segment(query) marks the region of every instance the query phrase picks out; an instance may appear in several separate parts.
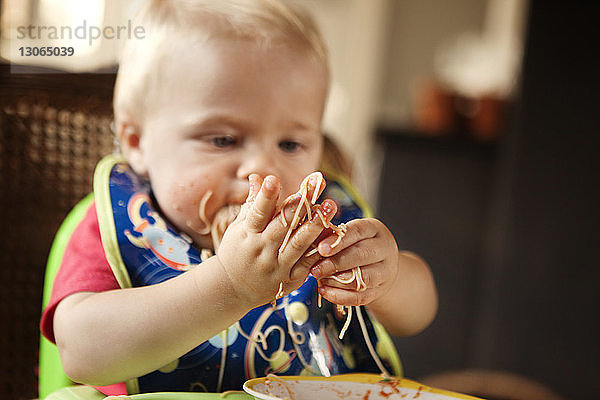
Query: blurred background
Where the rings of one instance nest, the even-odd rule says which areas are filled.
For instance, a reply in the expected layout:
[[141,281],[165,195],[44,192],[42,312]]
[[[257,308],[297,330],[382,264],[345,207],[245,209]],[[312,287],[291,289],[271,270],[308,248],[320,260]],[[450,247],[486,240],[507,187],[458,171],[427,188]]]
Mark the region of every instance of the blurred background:
[[[333,81],[324,128],[352,160],[354,182],[395,234],[400,247],[417,252],[429,262],[439,288],[440,308],[434,323],[422,333],[410,338],[394,338],[408,377],[447,388],[499,399],[598,398],[600,390],[600,270],[594,250],[600,236],[597,141],[599,132],[600,2],[592,0],[566,2],[531,0],[297,0],[313,12],[330,47]],[[0,336],[0,398],[34,398],[37,394],[36,371],[44,267],[51,241],[65,213],[88,191],[95,161],[113,149],[110,130],[112,87],[122,40],[89,37],[55,41],[45,32],[20,28],[33,27],[127,26],[139,0],[0,0],[0,211],[3,237],[0,243],[0,319],[5,321]],[[28,57],[20,55],[20,46],[73,46],[72,57]]]

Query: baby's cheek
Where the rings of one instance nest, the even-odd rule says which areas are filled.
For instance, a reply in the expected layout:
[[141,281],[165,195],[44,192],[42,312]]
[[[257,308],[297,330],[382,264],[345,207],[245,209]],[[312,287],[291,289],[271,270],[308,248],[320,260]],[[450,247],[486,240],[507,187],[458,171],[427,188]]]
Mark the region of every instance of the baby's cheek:
[[162,194],[161,198],[156,194],[162,210],[175,224],[180,225],[179,229],[185,229],[184,226],[188,220],[196,221],[198,217],[198,209],[200,201],[206,189],[196,183],[187,181],[177,181],[171,183],[167,189]]
[[168,192],[168,200],[171,206],[170,208],[176,211],[180,211],[185,209],[189,207],[193,202],[199,191],[198,185],[192,182],[187,182],[181,181],[172,183]]

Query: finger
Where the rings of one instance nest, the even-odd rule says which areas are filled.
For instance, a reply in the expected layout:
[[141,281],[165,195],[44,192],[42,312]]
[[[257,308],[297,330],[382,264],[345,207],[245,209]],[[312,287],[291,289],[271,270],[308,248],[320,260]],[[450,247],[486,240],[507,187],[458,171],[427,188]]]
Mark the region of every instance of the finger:
[[[324,228],[319,215],[315,212],[311,219],[302,224],[290,237],[288,242],[283,242],[280,248],[280,263],[293,265],[299,262],[301,267],[308,271],[314,263],[314,259],[308,258],[313,261],[309,263],[304,256]],[[325,200],[318,209],[327,221],[331,220],[337,211],[337,207],[334,201],[330,200]]]
[[276,208],[277,202],[281,188],[281,186],[278,178],[272,175],[269,175],[263,180],[261,185],[250,206],[246,216],[246,223],[249,230],[255,232],[262,232],[272,218]]
[[[344,271],[319,280],[322,285],[323,285],[350,290],[364,290],[370,288],[376,288],[384,284],[388,279],[385,268],[381,268],[382,262],[378,262],[376,263],[360,267],[360,276],[358,276],[354,269]],[[362,284],[358,281],[362,278]]]
[[317,200],[322,193],[326,186],[326,182],[321,173],[317,171],[310,174],[304,179],[307,181],[308,194],[308,198],[311,204],[315,204]]
[[[293,267],[290,273],[290,280],[300,280],[304,281],[310,272],[310,268],[317,262],[322,258],[313,243],[305,253]],[[326,219],[326,221],[330,221],[329,214],[322,214]],[[323,236],[324,229],[317,237],[317,239]],[[317,215],[313,216],[315,220],[322,217]],[[331,219],[333,216],[338,210],[331,212]],[[337,205],[333,204],[335,205],[337,210]],[[327,201],[332,201],[330,200],[324,200]]]
[[321,241],[318,245],[319,252],[322,256],[327,257],[334,255],[346,248],[356,243],[361,240],[374,237],[377,235],[378,229],[377,225],[380,223],[378,220],[367,218],[349,221],[346,225],[346,231],[340,241],[338,235],[334,233]]
[[375,300],[377,295],[377,291],[370,289],[362,292],[323,285],[319,285],[318,291],[321,296],[330,302],[338,305],[351,306],[355,306],[368,304]]
[[321,257],[317,252],[312,252],[308,251],[301,257],[299,259],[290,271],[290,280],[295,281],[301,280],[304,281],[310,272],[310,268],[317,262],[318,262]]
[[257,174],[250,174],[248,178],[249,188],[249,192],[247,197],[246,199],[246,203],[254,201],[257,195],[260,190],[263,180],[261,176]]
[[343,271],[350,270],[355,267],[360,266],[364,266],[376,263],[383,260],[383,253],[376,251],[377,247],[374,238],[365,239],[353,244],[334,255],[326,258],[314,265],[311,269],[311,274],[317,279],[321,279]]

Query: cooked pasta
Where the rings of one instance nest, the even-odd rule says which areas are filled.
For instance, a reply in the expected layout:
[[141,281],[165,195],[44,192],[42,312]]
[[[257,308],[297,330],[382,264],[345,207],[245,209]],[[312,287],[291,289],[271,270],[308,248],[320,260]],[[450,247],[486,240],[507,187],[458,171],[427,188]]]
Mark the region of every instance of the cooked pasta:
[[[349,279],[344,279],[334,275],[331,278],[343,284],[347,284],[351,283],[356,280],[357,284],[356,290],[359,292],[366,290],[367,288],[366,284],[362,276],[362,271],[360,267],[356,267],[352,269],[352,275]],[[347,316],[345,323],[339,335],[339,339],[342,340],[350,324],[352,317],[352,306],[345,306],[346,310]],[[339,311],[345,307],[343,306],[338,306]]]
[[228,343],[228,328],[220,333],[220,336],[222,340],[223,344],[222,352],[221,353],[221,366],[222,366],[219,370],[218,380],[217,385],[217,392],[221,391],[224,374],[227,353]]
[[356,280],[357,284],[356,291],[361,292],[367,289],[367,287],[362,276],[362,271],[360,267],[356,267],[351,270],[352,271],[352,275],[350,278],[346,279],[341,278],[338,276],[333,275],[331,278],[338,282],[343,284],[347,284],[351,283]]
[[202,249],[201,252],[201,256],[200,254],[201,261],[206,261],[206,260],[214,255],[212,251],[209,249]]
[[280,282],[277,294],[276,295],[274,300],[272,300],[271,304],[274,308],[276,304],[276,301],[284,296],[283,286],[283,282]]
[[246,394],[246,392],[245,391],[235,390],[226,390],[228,391],[221,392],[219,398],[222,399],[226,398],[227,396],[236,394],[245,396]]
[[236,218],[240,211],[241,206],[237,205],[229,205],[222,208],[218,210],[213,219],[212,223],[213,224],[209,223],[211,238],[213,242],[213,246],[215,253],[217,252],[221,242],[223,236],[227,228]]
[[391,376],[384,366],[381,360],[377,354],[375,348],[374,348],[367,331],[366,325],[361,311],[360,306],[355,306],[360,327],[368,349],[372,357],[376,363],[382,374],[385,379],[389,379]]
[[[279,250],[279,254],[283,251],[287,245],[292,233],[304,220],[312,218],[312,207],[316,202],[319,196],[321,187],[324,182],[324,179],[321,173],[316,172],[309,175],[303,180],[297,193],[291,195],[286,198],[282,204],[280,212],[282,223],[289,228]],[[288,224],[284,213],[287,205],[298,197],[300,197],[299,203],[294,212],[291,222]],[[317,181],[311,201],[308,200],[308,184],[312,176],[316,176]],[[303,206],[305,207],[306,213],[303,218],[299,217]],[[322,214],[320,214],[322,219],[323,219]]]
[[346,306],[347,317],[345,322],[338,336],[340,340],[344,338],[345,333],[349,327],[352,317],[352,306],[348,306],[347,308]]
[[196,230],[201,234],[205,235],[211,232],[211,224],[206,215],[206,205],[213,193],[212,190],[208,190],[203,196],[200,202],[199,207],[199,216],[200,220],[205,224],[204,228]]
[[[286,381],[273,374],[268,374],[266,378],[271,379],[280,383],[284,386],[289,395],[290,395],[289,400],[295,400],[295,398],[294,394],[288,385]],[[285,397],[284,400],[286,399]]]

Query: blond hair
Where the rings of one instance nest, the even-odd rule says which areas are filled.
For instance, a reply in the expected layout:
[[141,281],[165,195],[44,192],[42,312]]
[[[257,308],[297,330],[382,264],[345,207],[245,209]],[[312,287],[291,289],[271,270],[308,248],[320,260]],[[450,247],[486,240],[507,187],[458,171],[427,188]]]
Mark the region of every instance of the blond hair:
[[286,1],[271,0],[148,0],[144,1],[133,22],[135,26],[143,26],[147,36],[143,39],[129,39],[122,53],[115,88],[113,104],[116,122],[120,121],[124,113],[141,123],[148,106],[146,99],[157,95],[165,63],[172,55],[170,51],[175,41],[187,40],[191,43],[201,43],[214,38],[226,38],[248,40],[259,46],[269,48],[275,45],[280,45],[304,51],[323,67],[328,77],[329,73],[328,51],[323,39],[313,19],[309,14]]

